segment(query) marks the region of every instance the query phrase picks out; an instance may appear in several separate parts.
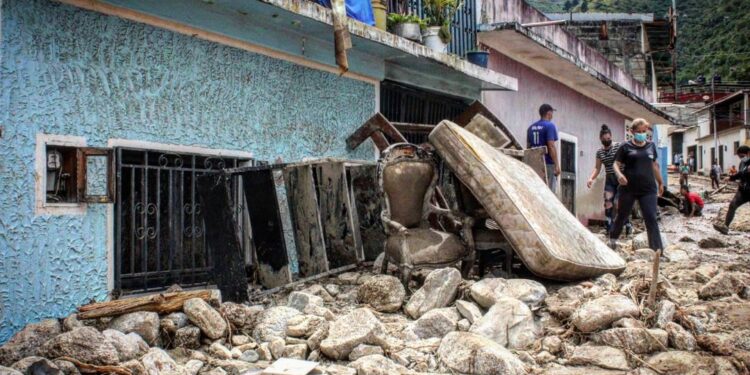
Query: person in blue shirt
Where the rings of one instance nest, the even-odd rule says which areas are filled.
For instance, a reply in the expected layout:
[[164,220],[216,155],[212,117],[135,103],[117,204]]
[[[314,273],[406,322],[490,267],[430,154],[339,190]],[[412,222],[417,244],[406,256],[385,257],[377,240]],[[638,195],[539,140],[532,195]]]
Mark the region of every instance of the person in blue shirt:
[[548,151],[545,155],[545,160],[548,186],[554,192],[556,191],[557,179],[561,172],[560,165],[557,154],[555,142],[559,139],[556,126],[551,121],[555,110],[550,104],[544,104],[538,109],[541,119],[530,125],[527,131],[527,147],[530,148],[546,146]]

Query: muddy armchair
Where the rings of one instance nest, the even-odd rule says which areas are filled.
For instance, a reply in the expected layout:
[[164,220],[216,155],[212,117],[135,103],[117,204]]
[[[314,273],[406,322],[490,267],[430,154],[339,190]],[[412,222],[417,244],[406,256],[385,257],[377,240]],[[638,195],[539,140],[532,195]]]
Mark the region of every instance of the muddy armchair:
[[[412,271],[416,268],[431,268],[454,265],[462,261],[462,275],[467,278],[474,261],[474,253],[471,228],[473,224],[473,219],[460,213],[438,207],[433,204],[438,173],[433,155],[424,149],[412,144],[397,143],[384,150],[378,164],[378,176],[380,190],[383,194],[384,206],[381,216],[387,237],[384,246],[384,257],[381,273],[385,273],[390,262],[398,266],[402,282],[407,287]],[[428,218],[432,214],[455,221],[456,227],[460,228],[461,235],[431,228]]]

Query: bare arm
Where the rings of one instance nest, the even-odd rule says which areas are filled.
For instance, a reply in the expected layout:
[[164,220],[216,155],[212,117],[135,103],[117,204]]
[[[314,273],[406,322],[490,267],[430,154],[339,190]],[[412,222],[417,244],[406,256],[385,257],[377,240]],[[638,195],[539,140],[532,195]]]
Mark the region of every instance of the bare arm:
[[627,185],[628,182],[627,179],[621,171],[621,164],[619,161],[615,161],[613,165],[614,172],[618,179],[619,184],[622,185]]
[[553,161],[555,168],[555,174],[556,176],[560,174],[560,166],[556,149],[555,141],[549,140],[551,141],[547,141],[547,144],[548,152],[550,156]]
[[660,171],[660,167],[658,163],[658,162],[655,161],[651,164],[653,165],[653,169],[658,186],[659,195],[661,196],[662,195],[664,190],[664,186],[662,178]]
[[591,189],[593,182],[600,173],[602,164],[601,160],[597,158],[595,163],[595,167],[591,174],[587,183],[587,187]]

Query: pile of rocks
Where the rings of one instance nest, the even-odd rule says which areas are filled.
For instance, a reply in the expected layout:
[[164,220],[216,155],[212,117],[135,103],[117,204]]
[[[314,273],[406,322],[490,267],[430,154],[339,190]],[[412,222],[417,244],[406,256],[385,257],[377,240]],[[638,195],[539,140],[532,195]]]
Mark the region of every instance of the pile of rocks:
[[638,256],[646,250],[626,251],[631,262],[619,278],[609,274],[586,282],[546,286],[534,280],[490,277],[478,280],[463,280],[458,270],[449,267],[422,273],[409,296],[397,277],[359,270],[263,297],[250,305],[195,298],[185,302],[181,311],[161,316],[154,312],[135,312],[112,318],[80,320],[74,314],[63,320],[48,320],[26,326],[0,349],[0,374],[32,373],[42,367],[48,374],[79,374],[75,363],[119,367],[133,374],[258,374],[278,358],[302,359],[320,362],[315,373],[361,375],[434,373],[489,374],[742,374],[750,365],[750,332],[747,271],[723,269],[723,265],[697,264],[673,247],[670,251],[675,261],[666,258],[657,307],[650,309],[643,304],[650,269],[649,256]]

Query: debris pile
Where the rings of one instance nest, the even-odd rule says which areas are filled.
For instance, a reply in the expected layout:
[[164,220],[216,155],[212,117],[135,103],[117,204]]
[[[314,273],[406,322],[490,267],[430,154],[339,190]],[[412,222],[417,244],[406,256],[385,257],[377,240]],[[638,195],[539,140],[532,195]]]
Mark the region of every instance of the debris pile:
[[[53,374],[77,374],[83,372],[129,374],[261,374],[280,358],[318,362],[310,373],[355,375],[437,373],[496,374],[746,374],[750,365],[750,303],[747,299],[750,280],[746,269],[730,264],[701,263],[687,256],[664,260],[656,305],[646,306],[650,261],[638,258],[639,251],[623,245],[623,254],[631,261],[620,277],[610,274],[579,283],[545,285],[532,279],[507,279],[489,276],[480,280],[464,280],[454,267],[418,272],[408,294],[397,277],[362,269],[311,282],[275,294],[256,296],[254,305],[220,302],[215,293],[204,293],[202,298],[191,298],[165,311],[152,305],[148,309],[161,311],[132,311],[115,316],[80,319],[93,311],[86,308],[62,320],[51,319],[28,325],[0,349],[0,374],[48,373]],[[664,257],[682,250],[672,244]]]

